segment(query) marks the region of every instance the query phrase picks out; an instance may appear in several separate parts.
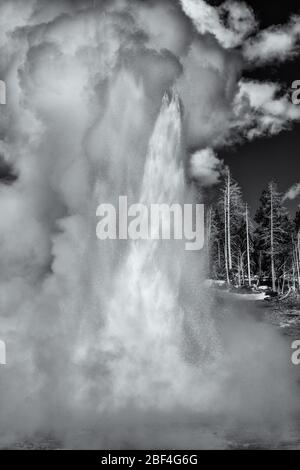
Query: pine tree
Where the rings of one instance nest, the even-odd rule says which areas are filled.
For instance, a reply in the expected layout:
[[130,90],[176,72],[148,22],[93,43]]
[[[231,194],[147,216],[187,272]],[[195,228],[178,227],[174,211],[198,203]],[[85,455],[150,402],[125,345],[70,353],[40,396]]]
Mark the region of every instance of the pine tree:
[[255,219],[258,225],[256,232],[256,249],[262,253],[262,263],[266,271],[270,276],[272,280],[272,290],[276,291],[276,283],[281,272],[285,271],[284,260],[288,255],[290,251],[290,241],[291,225],[286,208],[282,205],[282,195],[278,191],[276,183],[271,181],[266,189],[262,193],[260,200],[260,206],[257,211]]
[[297,283],[299,292],[300,290],[300,211],[297,211],[295,216],[293,226],[294,224],[294,232],[292,236],[292,266],[294,281],[294,288],[295,286],[295,277],[297,277]]
[[207,227],[207,251],[209,267],[209,272],[211,277],[217,279],[221,278],[222,280],[226,275],[225,271],[224,254],[223,246],[224,232],[224,227],[222,223],[220,214],[217,207],[210,206],[207,211],[207,219],[206,223]]

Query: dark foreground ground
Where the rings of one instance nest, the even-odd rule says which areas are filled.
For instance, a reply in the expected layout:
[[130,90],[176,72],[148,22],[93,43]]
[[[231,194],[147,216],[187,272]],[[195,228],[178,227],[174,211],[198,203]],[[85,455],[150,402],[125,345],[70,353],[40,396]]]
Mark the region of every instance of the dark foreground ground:
[[[251,312],[257,321],[266,325],[270,325],[283,340],[283,347],[285,351],[287,359],[289,359],[293,351],[291,347],[292,343],[296,340],[300,340],[300,299],[292,297],[281,302],[276,300],[270,301],[260,301],[254,302]],[[270,438],[265,440],[251,436],[248,442],[244,437],[241,439],[234,439],[235,442],[228,448],[239,449],[285,449],[287,450],[300,449],[300,414],[299,407],[296,407],[291,420],[286,427],[284,433],[278,438],[275,433],[275,439]],[[289,378],[292,383],[296,384],[296,389],[298,388],[299,405],[300,405],[300,365],[294,366],[290,360],[287,364]],[[282,404],[286,403],[284,393],[282,396]],[[278,345],[274,343],[274,349]],[[270,397],[272,393],[270,390]]]
[[277,329],[278,327],[283,335],[296,338],[300,340],[300,300],[291,298],[281,302],[262,302],[263,305],[261,307],[264,312],[263,319],[267,322],[273,324]]

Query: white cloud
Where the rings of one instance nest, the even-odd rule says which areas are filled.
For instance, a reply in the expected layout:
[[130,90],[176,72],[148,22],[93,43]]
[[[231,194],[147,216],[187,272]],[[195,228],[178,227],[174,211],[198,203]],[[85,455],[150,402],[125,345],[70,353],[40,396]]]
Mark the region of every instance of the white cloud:
[[218,159],[212,149],[208,148],[196,152],[191,156],[190,167],[190,174],[194,179],[198,180],[200,184],[204,187],[209,187],[214,185],[219,182],[220,175],[223,168],[223,162]]
[[294,16],[288,24],[277,26],[272,26],[260,32],[255,36],[246,41],[243,50],[244,56],[247,60],[256,64],[261,65],[274,61],[282,62],[290,58],[299,53],[300,27],[300,16]]
[[269,82],[260,82],[248,80],[241,80],[239,83],[239,90],[234,99],[234,109],[235,117],[232,122],[233,126],[238,129],[251,140],[251,139],[265,135],[274,135],[289,127],[294,122],[300,121],[300,109],[292,104],[288,95],[282,95],[280,84]]
[[243,54],[246,60],[256,65],[260,65],[274,61],[282,62],[299,53],[300,25],[300,16],[293,16],[287,24],[275,26],[272,26],[253,35],[257,29],[258,25],[252,10],[246,3],[229,0],[223,3],[218,7],[211,6],[204,0],[180,0],[184,11],[192,20],[196,28],[200,34],[213,34],[222,46],[226,48],[230,48],[242,46]]
[[300,183],[296,183],[290,187],[286,192],[283,197],[283,200],[293,200],[300,196]]
[[[249,66],[247,60],[253,53],[253,66],[261,60],[274,59],[281,50],[272,39],[274,33],[284,51],[283,58],[287,57],[290,51],[290,43],[294,43],[300,30],[298,17],[294,17],[288,25],[252,35],[257,25],[252,11],[242,2],[226,2],[219,7],[214,7],[202,0],[181,0],[182,6],[186,14],[190,16],[198,31],[202,34],[210,33],[217,38],[215,42],[204,37],[193,42],[188,55],[182,59],[183,72],[178,81],[180,95],[186,108],[186,119],[189,142],[193,145],[218,147],[246,137],[251,140],[264,135],[273,135],[290,127],[291,123],[300,120],[300,110],[290,102],[289,96],[283,93],[281,85],[277,83],[237,80],[243,66]],[[243,64],[241,56],[229,50],[231,48],[245,43],[242,53],[248,58]],[[284,34],[285,42],[276,36]],[[227,11],[226,23],[223,19]],[[251,39],[246,39],[251,32]]]
[[222,45],[227,48],[235,47],[241,44],[246,37],[256,29],[257,25],[253,12],[245,2],[229,0],[225,2],[218,8],[212,6],[208,4],[203,0],[180,0],[184,11],[192,20],[195,26],[200,34],[212,33]]

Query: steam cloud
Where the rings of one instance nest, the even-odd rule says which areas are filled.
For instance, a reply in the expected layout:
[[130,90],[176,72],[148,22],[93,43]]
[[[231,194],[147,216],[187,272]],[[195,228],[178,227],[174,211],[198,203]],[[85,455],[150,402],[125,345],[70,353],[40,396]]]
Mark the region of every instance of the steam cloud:
[[286,199],[292,200],[296,199],[300,194],[300,183],[296,183],[290,187],[286,192],[283,197],[283,200],[288,200]]
[[195,153],[191,157],[191,176],[199,181],[203,187],[213,186],[219,182],[220,173],[221,173],[223,166],[222,162],[217,158],[212,149],[204,149]]

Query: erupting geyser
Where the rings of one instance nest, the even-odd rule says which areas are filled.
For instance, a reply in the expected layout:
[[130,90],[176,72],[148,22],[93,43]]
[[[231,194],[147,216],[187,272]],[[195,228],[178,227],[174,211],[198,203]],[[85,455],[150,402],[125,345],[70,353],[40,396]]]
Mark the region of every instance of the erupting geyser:
[[[110,397],[115,398],[115,405],[125,405],[128,400],[139,406],[147,406],[164,409],[187,403],[187,386],[199,384],[199,370],[184,360],[184,342],[189,343],[188,325],[191,319],[189,313],[184,310],[190,308],[187,298],[181,305],[180,300],[181,275],[185,275],[185,282],[195,282],[191,274],[193,270],[190,264],[189,271],[183,272],[185,253],[184,241],[150,240],[131,241],[124,250],[112,281],[112,290],[105,309],[105,322],[99,346],[103,353],[102,359],[108,358],[107,368],[111,370],[113,387]],[[183,202],[185,193],[181,138],[181,117],[178,97],[174,94],[169,102],[166,95],[150,140],[138,199],[142,204]],[[209,319],[205,298],[199,287],[193,295],[204,302],[194,315],[198,321],[189,327],[192,334],[197,336],[197,346],[194,359],[199,366],[199,352],[202,348],[207,349],[207,345],[215,335],[212,319]],[[194,406],[202,392],[193,390],[196,395],[189,398],[189,404]],[[210,347],[217,357],[217,340]],[[198,281],[200,285],[201,270],[198,269]],[[197,334],[197,330],[201,330],[201,334]]]

